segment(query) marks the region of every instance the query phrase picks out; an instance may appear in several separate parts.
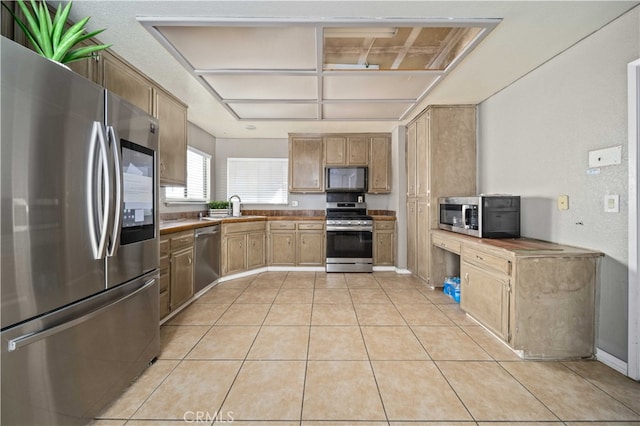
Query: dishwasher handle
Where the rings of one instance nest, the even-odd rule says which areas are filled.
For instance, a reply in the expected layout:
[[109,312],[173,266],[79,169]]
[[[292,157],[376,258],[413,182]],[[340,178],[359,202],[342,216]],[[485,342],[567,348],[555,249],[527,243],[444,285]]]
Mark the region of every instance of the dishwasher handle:
[[215,225],[213,226],[206,227],[204,228],[200,228],[195,230],[195,238],[196,238],[202,235],[208,235],[215,234],[220,232],[220,227],[219,225]]

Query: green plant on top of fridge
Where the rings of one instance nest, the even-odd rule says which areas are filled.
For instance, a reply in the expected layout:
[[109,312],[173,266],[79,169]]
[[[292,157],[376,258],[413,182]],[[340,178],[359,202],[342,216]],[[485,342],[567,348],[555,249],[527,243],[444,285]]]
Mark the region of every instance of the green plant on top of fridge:
[[65,31],[65,27],[72,5],[71,0],[63,8],[61,3],[52,19],[45,0],[30,0],[30,7],[22,0],[16,0],[24,17],[24,21],[15,13],[13,9],[2,1],[2,6],[8,10],[17,24],[24,32],[27,38],[39,54],[54,61],[65,64],[91,57],[94,52],[106,49],[112,45],[97,45],[75,48],[78,43],[91,38],[104,31],[104,28],[85,34],[85,26],[91,17],[85,17]]

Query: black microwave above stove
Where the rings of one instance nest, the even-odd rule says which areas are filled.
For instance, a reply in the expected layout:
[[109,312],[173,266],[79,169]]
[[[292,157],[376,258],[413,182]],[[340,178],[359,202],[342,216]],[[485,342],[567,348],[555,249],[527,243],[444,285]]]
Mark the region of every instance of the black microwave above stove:
[[325,186],[325,190],[328,192],[359,192],[363,193],[367,192],[367,167],[360,167],[349,166],[345,167],[326,167]]

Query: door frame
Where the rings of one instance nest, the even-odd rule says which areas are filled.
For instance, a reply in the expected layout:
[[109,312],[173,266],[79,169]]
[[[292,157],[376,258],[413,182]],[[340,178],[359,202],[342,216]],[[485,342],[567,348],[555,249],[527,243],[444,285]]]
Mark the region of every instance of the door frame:
[[628,64],[628,151],[629,155],[628,184],[629,191],[628,216],[628,260],[628,348],[627,375],[634,380],[640,380],[640,275],[638,269],[640,265],[640,218],[638,214],[640,195],[640,190],[638,182],[640,162],[640,59]]

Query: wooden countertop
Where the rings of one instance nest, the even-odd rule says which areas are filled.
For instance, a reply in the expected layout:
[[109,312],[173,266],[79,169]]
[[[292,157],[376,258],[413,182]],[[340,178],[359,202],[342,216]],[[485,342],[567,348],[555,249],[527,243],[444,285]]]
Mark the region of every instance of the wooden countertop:
[[[209,218],[203,219],[177,219],[160,221],[160,235],[164,235],[213,225],[227,223],[235,223],[251,221],[322,221],[326,220],[326,216],[242,216],[238,217]],[[373,215],[374,220],[395,221],[396,216]]]
[[561,257],[574,256],[604,256],[601,252],[578,247],[554,243],[546,241],[529,238],[518,238],[498,239],[480,238],[443,230],[431,230],[432,235],[438,234],[445,238],[455,239],[462,244],[473,245],[480,247],[484,250],[493,251],[497,254],[508,255],[516,257],[543,257],[556,256]]
[[186,219],[168,220],[160,221],[160,235],[162,235],[209,226],[225,223],[235,223],[251,221],[265,221],[267,220],[266,216],[242,216],[240,217],[208,218],[206,219]]

